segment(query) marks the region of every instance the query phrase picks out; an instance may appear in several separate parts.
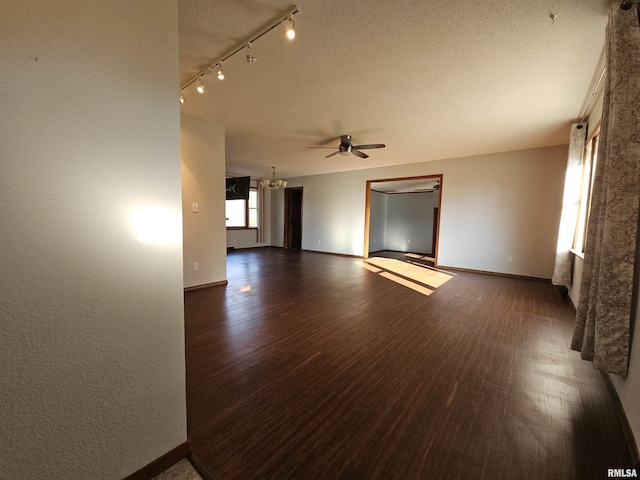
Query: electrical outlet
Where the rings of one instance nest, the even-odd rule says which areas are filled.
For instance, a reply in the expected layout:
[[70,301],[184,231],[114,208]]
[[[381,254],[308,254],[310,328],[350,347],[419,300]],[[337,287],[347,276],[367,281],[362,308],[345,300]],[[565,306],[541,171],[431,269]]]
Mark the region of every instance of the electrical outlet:
[[193,266],[193,270],[196,271],[200,270],[199,269],[199,264],[198,262],[194,262]]

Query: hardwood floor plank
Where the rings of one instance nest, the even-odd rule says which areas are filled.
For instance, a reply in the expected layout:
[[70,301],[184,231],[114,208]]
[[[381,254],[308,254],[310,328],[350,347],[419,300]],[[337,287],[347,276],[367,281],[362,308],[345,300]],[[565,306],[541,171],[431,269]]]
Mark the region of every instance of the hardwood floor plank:
[[228,286],[185,293],[188,433],[195,455],[216,479],[594,479],[605,478],[607,468],[629,467],[631,460],[609,395],[600,374],[568,348],[573,326],[573,310],[549,283],[461,272],[426,296],[392,281],[346,257],[268,248],[228,255]]

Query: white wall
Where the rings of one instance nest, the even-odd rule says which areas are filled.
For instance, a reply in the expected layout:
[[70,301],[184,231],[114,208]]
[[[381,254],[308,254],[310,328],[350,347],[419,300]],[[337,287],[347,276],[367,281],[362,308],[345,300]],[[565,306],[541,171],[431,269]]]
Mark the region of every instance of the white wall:
[[0,85],[2,108],[0,119],[0,285],[0,478],[15,480],[122,479],[186,440],[185,366],[182,273],[181,204],[179,144],[177,4],[175,0],[87,2],[82,0],[3,1],[0,18]]
[[271,192],[270,226],[271,234],[271,246],[283,247],[284,239],[284,189]]
[[[439,241],[439,264],[446,266],[543,278],[551,278],[554,262],[567,152],[567,146],[552,147],[371,169],[289,179],[289,187],[304,186],[303,207],[303,249],[354,255],[362,255],[364,250],[365,181],[414,176],[443,174],[440,234]],[[282,231],[282,195],[273,198],[273,232]],[[509,256],[513,257],[513,263],[508,263]]]
[[[181,115],[181,142],[182,184],[184,239],[184,287],[189,287],[214,283],[226,280],[225,173],[225,133],[223,127],[191,117]],[[193,213],[193,203],[198,203],[198,213]],[[194,263],[198,263],[198,270],[194,272]]]
[[434,208],[439,205],[439,195],[433,192],[425,193],[392,194],[388,195],[387,225],[386,240],[386,249],[394,251],[424,253],[432,253]]
[[387,217],[388,199],[388,195],[384,193],[374,191],[370,191],[370,217],[369,240],[369,251],[372,252],[381,251],[386,249]]

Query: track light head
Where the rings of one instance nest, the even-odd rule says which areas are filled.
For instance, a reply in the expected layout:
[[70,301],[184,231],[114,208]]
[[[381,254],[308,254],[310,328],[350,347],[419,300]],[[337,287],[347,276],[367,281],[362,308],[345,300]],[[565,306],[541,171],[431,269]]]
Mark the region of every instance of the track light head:
[[252,63],[257,61],[257,58],[252,55],[252,46],[251,42],[248,42],[247,45],[248,53],[247,53],[245,58],[247,63]]
[[223,62],[221,62],[219,63],[218,64],[217,73],[217,77],[219,80],[223,80],[225,78],[223,73],[222,72],[221,64]]
[[199,93],[204,93],[204,85],[202,79],[203,78],[199,78],[196,85],[196,88]]
[[289,18],[283,21],[282,24],[285,30],[286,37],[292,41],[295,37],[296,33],[295,32],[295,24],[291,16],[289,16]]
[[184,104],[185,99],[184,98],[182,91],[180,91],[179,99],[180,103],[180,104]]

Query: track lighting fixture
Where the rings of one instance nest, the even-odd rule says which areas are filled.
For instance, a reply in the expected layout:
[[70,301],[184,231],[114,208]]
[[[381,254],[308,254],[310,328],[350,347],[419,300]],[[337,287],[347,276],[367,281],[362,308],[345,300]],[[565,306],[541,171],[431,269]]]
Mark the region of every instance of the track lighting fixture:
[[251,42],[248,42],[247,45],[248,52],[246,55],[246,62],[248,63],[252,63],[257,61],[257,58],[252,55],[252,46]]
[[252,55],[252,43],[280,25],[285,29],[287,38],[294,39],[296,34],[295,29],[295,24],[293,20],[293,15],[300,13],[298,7],[293,5],[288,10],[284,12],[279,16],[273,19],[271,23],[256,32],[234,47],[221,57],[217,63],[210,63],[197,73],[180,85],[180,103],[185,102],[181,92],[195,82],[198,93],[204,93],[203,77],[215,71],[218,79],[223,80],[222,63],[246,48],[249,49],[245,56],[246,63],[257,62],[257,58]]
[[285,30],[286,35],[288,39],[292,40],[294,39],[296,34],[295,29],[295,25],[293,20],[291,16],[290,15],[287,19],[282,22],[282,24]]

